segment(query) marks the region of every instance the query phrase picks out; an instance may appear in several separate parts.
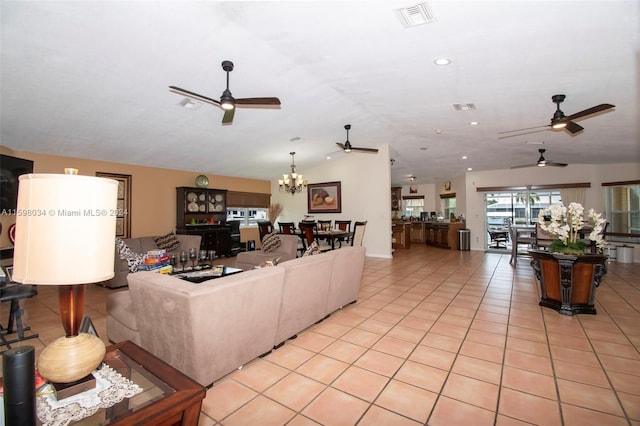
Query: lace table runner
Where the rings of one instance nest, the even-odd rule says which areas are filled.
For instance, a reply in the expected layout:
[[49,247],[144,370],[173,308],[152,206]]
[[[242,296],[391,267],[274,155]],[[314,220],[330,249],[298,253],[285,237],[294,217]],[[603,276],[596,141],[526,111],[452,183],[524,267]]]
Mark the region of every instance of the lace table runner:
[[37,415],[44,426],[66,426],[72,421],[77,421],[90,416],[102,408],[108,408],[123,400],[140,393],[143,389],[104,363],[101,369],[97,370],[92,373],[96,380],[96,387],[76,395],[57,401],[53,392],[46,393],[53,390],[52,386],[48,384],[40,390],[37,400]]

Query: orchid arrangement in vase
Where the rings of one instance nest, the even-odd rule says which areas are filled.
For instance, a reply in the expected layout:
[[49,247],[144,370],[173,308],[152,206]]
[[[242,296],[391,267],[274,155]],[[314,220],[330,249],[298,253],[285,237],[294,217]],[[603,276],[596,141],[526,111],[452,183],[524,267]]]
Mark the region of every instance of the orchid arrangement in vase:
[[[566,208],[562,203],[554,204],[544,209],[540,210],[538,217],[538,222],[543,230],[557,237],[549,246],[550,251],[565,254],[576,255],[580,255],[585,253],[588,246],[585,241],[579,240],[580,230],[584,228],[585,224],[584,219],[584,208],[580,203],[572,202]],[[592,230],[588,236],[588,239],[595,242],[596,246],[600,251],[604,249],[605,243],[602,233],[604,225],[606,221],[601,214],[596,213],[594,209],[589,209],[587,213],[589,219],[593,222],[593,226]]]

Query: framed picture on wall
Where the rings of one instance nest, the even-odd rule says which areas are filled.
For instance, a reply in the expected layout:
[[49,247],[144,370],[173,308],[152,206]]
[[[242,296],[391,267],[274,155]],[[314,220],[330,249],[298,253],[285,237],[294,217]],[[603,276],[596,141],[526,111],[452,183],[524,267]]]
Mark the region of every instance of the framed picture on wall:
[[117,199],[116,233],[116,237],[121,238],[130,238],[131,234],[131,175],[118,174],[101,172],[96,172],[96,176],[106,178],[113,179],[118,182]]
[[307,184],[308,206],[308,213],[341,213],[341,181],[333,182],[311,184]]

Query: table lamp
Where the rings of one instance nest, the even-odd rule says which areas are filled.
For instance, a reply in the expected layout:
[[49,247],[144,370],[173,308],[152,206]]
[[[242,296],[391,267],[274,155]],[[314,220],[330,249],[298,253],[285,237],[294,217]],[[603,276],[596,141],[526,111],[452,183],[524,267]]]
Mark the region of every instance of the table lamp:
[[40,354],[37,363],[39,374],[53,383],[71,383],[86,377],[102,362],[105,352],[105,344],[96,336],[80,332],[84,306],[85,284],[104,281],[114,276],[115,232],[118,181],[90,176],[79,176],[76,169],[65,169],[65,174],[26,174],[20,176],[16,217],[16,236],[14,250],[14,281],[26,284],[58,286],[60,314],[66,335],[49,344]]

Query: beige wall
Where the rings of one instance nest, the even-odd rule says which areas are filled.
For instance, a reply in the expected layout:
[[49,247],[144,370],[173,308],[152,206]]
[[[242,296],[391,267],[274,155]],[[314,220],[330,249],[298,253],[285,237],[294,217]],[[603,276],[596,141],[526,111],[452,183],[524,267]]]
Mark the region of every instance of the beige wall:
[[[102,172],[132,175],[131,237],[159,235],[176,228],[176,195],[175,188],[179,186],[194,186],[195,177],[201,173],[197,171],[184,171],[107,162],[15,151],[0,145],[0,153],[34,161],[34,173],[63,173],[64,168],[69,167],[78,168],[79,174],[93,176],[97,172]],[[207,174],[210,183],[208,187],[237,191],[269,193],[271,189],[269,181],[229,177]],[[8,227],[15,222],[15,216],[0,216],[3,231],[0,235],[0,247],[10,246],[7,231]],[[258,230],[250,229],[242,232],[242,240],[258,239]]]

